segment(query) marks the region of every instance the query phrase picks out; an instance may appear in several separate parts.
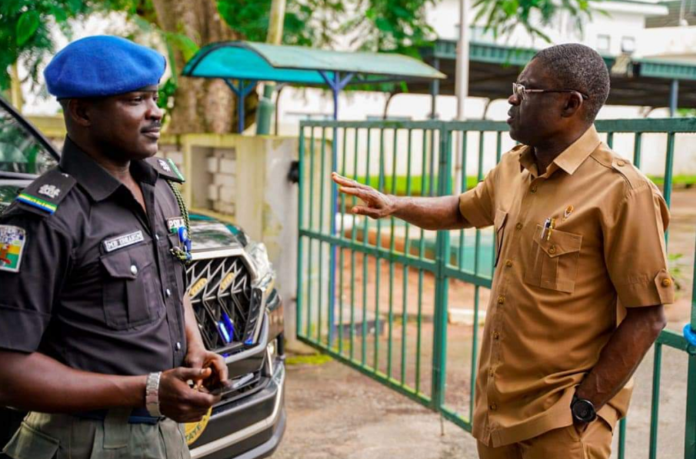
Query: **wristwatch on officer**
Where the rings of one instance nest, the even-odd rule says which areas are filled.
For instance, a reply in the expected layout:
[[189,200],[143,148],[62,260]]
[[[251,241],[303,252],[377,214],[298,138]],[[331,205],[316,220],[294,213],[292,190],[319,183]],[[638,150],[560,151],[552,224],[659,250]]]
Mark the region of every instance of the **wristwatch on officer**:
[[161,417],[159,398],[159,391],[161,372],[151,373],[148,376],[146,386],[146,408],[149,414],[154,417]]
[[574,395],[571,405],[571,410],[574,421],[581,423],[590,423],[594,421],[597,416],[595,408],[593,404],[589,400],[580,398],[576,395]]

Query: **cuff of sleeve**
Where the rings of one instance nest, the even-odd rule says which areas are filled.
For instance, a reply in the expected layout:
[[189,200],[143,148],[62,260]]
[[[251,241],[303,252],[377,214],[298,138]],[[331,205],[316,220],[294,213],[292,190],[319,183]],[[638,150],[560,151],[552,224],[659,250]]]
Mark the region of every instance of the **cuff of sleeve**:
[[662,305],[674,303],[674,282],[666,269],[663,269],[658,272],[651,281],[626,284],[617,289],[618,295],[623,306],[628,307],[636,307]]
[[470,226],[478,228],[485,227],[490,225],[489,220],[482,216],[482,211],[477,205],[476,200],[472,199],[473,195],[473,189],[468,192],[464,193],[459,196],[459,209],[461,214]]
[[35,352],[38,348],[51,316],[46,314],[35,311],[19,309],[11,306],[0,305],[0,348],[7,350],[24,352],[29,353]]

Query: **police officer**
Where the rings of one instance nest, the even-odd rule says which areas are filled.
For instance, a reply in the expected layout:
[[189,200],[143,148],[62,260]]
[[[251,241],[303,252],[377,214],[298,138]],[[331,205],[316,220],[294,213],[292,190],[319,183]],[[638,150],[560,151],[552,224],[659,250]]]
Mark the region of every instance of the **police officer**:
[[530,62],[513,85],[509,114],[510,136],[522,144],[510,151],[477,187],[461,195],[432,198],[410,198],[387,196],[365,185],[334,175],[343,192],[360,198],[364,203],[353,211],[376,219],[393,215],[429,230],[494,226],[498,261],[493,279],[477,376],[473,432],[481,459],[609,459],[616,420],[626,415],[632,389],[630,377],[666,323],[663,305],[674,302],[674,285],[668,271],[663,237],[670,218],[663,196],[651,181],[601,141],[593,123],[609,94],[610,79],[605,62],[597,52],[581,44],[566,44],[541,50]]
[[175,186],[184,180],[173,162],[156,158],[163,112],[157,107],[157,85],[165,69],[165,59],[157,52],[117,37],[95,36],[73,42],[56,55],[45,72],[48,89],[62,104],[68,134],[59,166],[32,182],[0,218],[0,237],[10,249],[0,265],[0,404],[30,412],[3,452],[14,459],[89,458],[190,458],[180,423],[200,420],[219,399],[204,388],[227,381],[227,368],[221,357],[204,349],[191,305],[185,293],[186,224],[187,219]]

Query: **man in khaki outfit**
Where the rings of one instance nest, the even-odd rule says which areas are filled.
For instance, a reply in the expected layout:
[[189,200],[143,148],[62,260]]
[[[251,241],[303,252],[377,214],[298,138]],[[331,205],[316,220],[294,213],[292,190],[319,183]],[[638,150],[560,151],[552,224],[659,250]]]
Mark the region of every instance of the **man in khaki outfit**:
[[477,187],[459,196],[431,198],[407,198],[384,195],[371,188],[333,174],[343,193],[359,197],[365,204],[352,211],[378,219],[392,215],[429,230],[495,226],[496,239],[496,267],[488,308],[477,379],[473,429],[481,459],[604,459],[610,456],[612,433],[618,419],[626,415],[632,389],[631,375],[666,324],[662,305],[673,303],[673,283],[667,271],[664,236],[670,217],[664,200],[650,180],[602,143],[592,123],[609,95],[609,75],[603,59],[593,50],[577,43],[552,47],[539,52],[521,73],[510,97],[510,136],[522,144],[510,151]]

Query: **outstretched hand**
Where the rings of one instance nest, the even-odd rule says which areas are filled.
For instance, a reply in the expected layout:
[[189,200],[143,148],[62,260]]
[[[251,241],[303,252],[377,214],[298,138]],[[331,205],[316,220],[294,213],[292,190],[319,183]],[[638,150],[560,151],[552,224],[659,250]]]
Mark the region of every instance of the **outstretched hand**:
[[331,177],[335,183],[339,185],[339,192],[356,197],[363,201],[364,206],[354,206],[351,210],[352,214],[364,215],[374,219],[378,219],[390,216],[396,211],[395,201],[394,198],[384,194],[367,185],[362,184],[356,181],[344,177],[333,171]]

